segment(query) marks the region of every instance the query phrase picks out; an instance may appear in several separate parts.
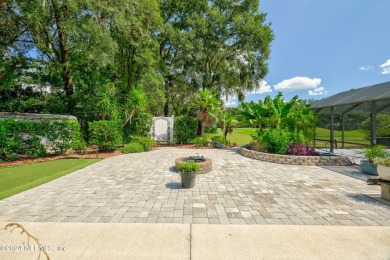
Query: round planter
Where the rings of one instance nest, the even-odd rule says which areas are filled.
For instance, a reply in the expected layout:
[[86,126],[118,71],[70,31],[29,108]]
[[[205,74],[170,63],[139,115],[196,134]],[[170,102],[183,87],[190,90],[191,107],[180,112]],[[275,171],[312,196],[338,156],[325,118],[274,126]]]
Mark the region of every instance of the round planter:
[[377,168],[378,174],[380,178],[380,179],[388,181],[390,181],[390,167],[382,166],[383,165],[378,165]]
[[219,149],[220,149],[224,148],[224,144],[222,143],[217,143],[215,147]]
[[197,172],[180,172],[181,181],[182,183],[182,187],[186,188],[190,188],[194,187],[195,182],[196,178]]
[[377,166],[374,164],[366,160],[362,160],[360,166],[362,172],[366,174],[373,175],[377,176],[378,174],[377,170]]

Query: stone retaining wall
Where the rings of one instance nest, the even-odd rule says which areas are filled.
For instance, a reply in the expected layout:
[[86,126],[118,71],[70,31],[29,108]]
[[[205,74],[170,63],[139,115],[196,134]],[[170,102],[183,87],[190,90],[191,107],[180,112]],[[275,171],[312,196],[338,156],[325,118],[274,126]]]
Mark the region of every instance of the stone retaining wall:
[[282,164],[300,165],[313,166],[348,166],[348,158],[344,156],[304,156],[284,155],[272,154],[259,152],[251,150],[249,150],[246,146],[242,146],[240,150],[241,155],[251,158],[256,159],[263,161]]

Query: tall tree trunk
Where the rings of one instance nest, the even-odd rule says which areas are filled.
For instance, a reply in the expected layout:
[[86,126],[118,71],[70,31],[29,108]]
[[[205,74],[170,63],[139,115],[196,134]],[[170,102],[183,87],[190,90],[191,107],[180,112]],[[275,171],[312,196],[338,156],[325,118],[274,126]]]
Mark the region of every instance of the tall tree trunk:
[[165,80],[165,97],[164,112],[164,116],[167,117],[168,117],[169,111],[169,80],[167,80],[169,79]]
[[206,126],[205,122],[202,121],[201,124],[201,136],[204,137],[205,135],[205,130]]
[[172,85],[173,77],[172,75],[168,75],[167,79],[165,81],[165,97],[164,112],[164,116],[167,117],[169,116],[169,90],[170,90]]
[[69,60],[68,47],[66,42],[67,38],[66,34],[63,30],[62,23],[60,16],[60,12],[56,1],[53,1],[52,3],[55,10],[55,16],[58,33],[61,57],[61,64],[63,67],[63,72],[62,77],[64,81],[64,87],[66,95],[66,103],[69,114],[73,112],[75,104],[74,105],[73,94],[74,94],[72,78],[71,70],[69,64]]

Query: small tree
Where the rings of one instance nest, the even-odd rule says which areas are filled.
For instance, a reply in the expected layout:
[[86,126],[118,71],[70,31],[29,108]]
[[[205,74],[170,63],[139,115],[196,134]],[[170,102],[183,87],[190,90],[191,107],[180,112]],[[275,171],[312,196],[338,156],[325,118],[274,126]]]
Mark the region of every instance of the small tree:
[[226,139],[227,133],[232,133],[234,127],[237,125],[238,121],[235,116],[230,113],[231,112],[226,112],[225,117],[224,115],[225,124],[224,135],[224,139]]
[[194,106],[198,109],[198,117],[200,124],[201,131],[200,132],[201,136],[205,136],[205,130],[206,126],[211,125],[211,124],[215,118],[216,119],[221,111],[221,101],[216,97],[217,96],[208,90],[206,89],[198,92],[195,98]]

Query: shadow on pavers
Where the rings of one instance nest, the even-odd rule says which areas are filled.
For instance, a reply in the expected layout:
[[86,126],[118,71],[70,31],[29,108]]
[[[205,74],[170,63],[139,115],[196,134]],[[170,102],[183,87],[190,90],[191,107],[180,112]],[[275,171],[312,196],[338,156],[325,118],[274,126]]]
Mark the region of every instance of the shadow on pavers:
[[166,188],[173,189],[185,189],[181,186],[183,185],[179,182],[169,182],[171,183],[167,183],[166,186],[165,184]]
[[169,171],[174,173],[178,173],[177,168],[176,170],[176,166],[171,166],[169,169]]
[[363,203],[379,206],[389,209],[390,209],[390,202],[388,202],[380,198],[380,194],[347,194],[347,196],[358,202]]

